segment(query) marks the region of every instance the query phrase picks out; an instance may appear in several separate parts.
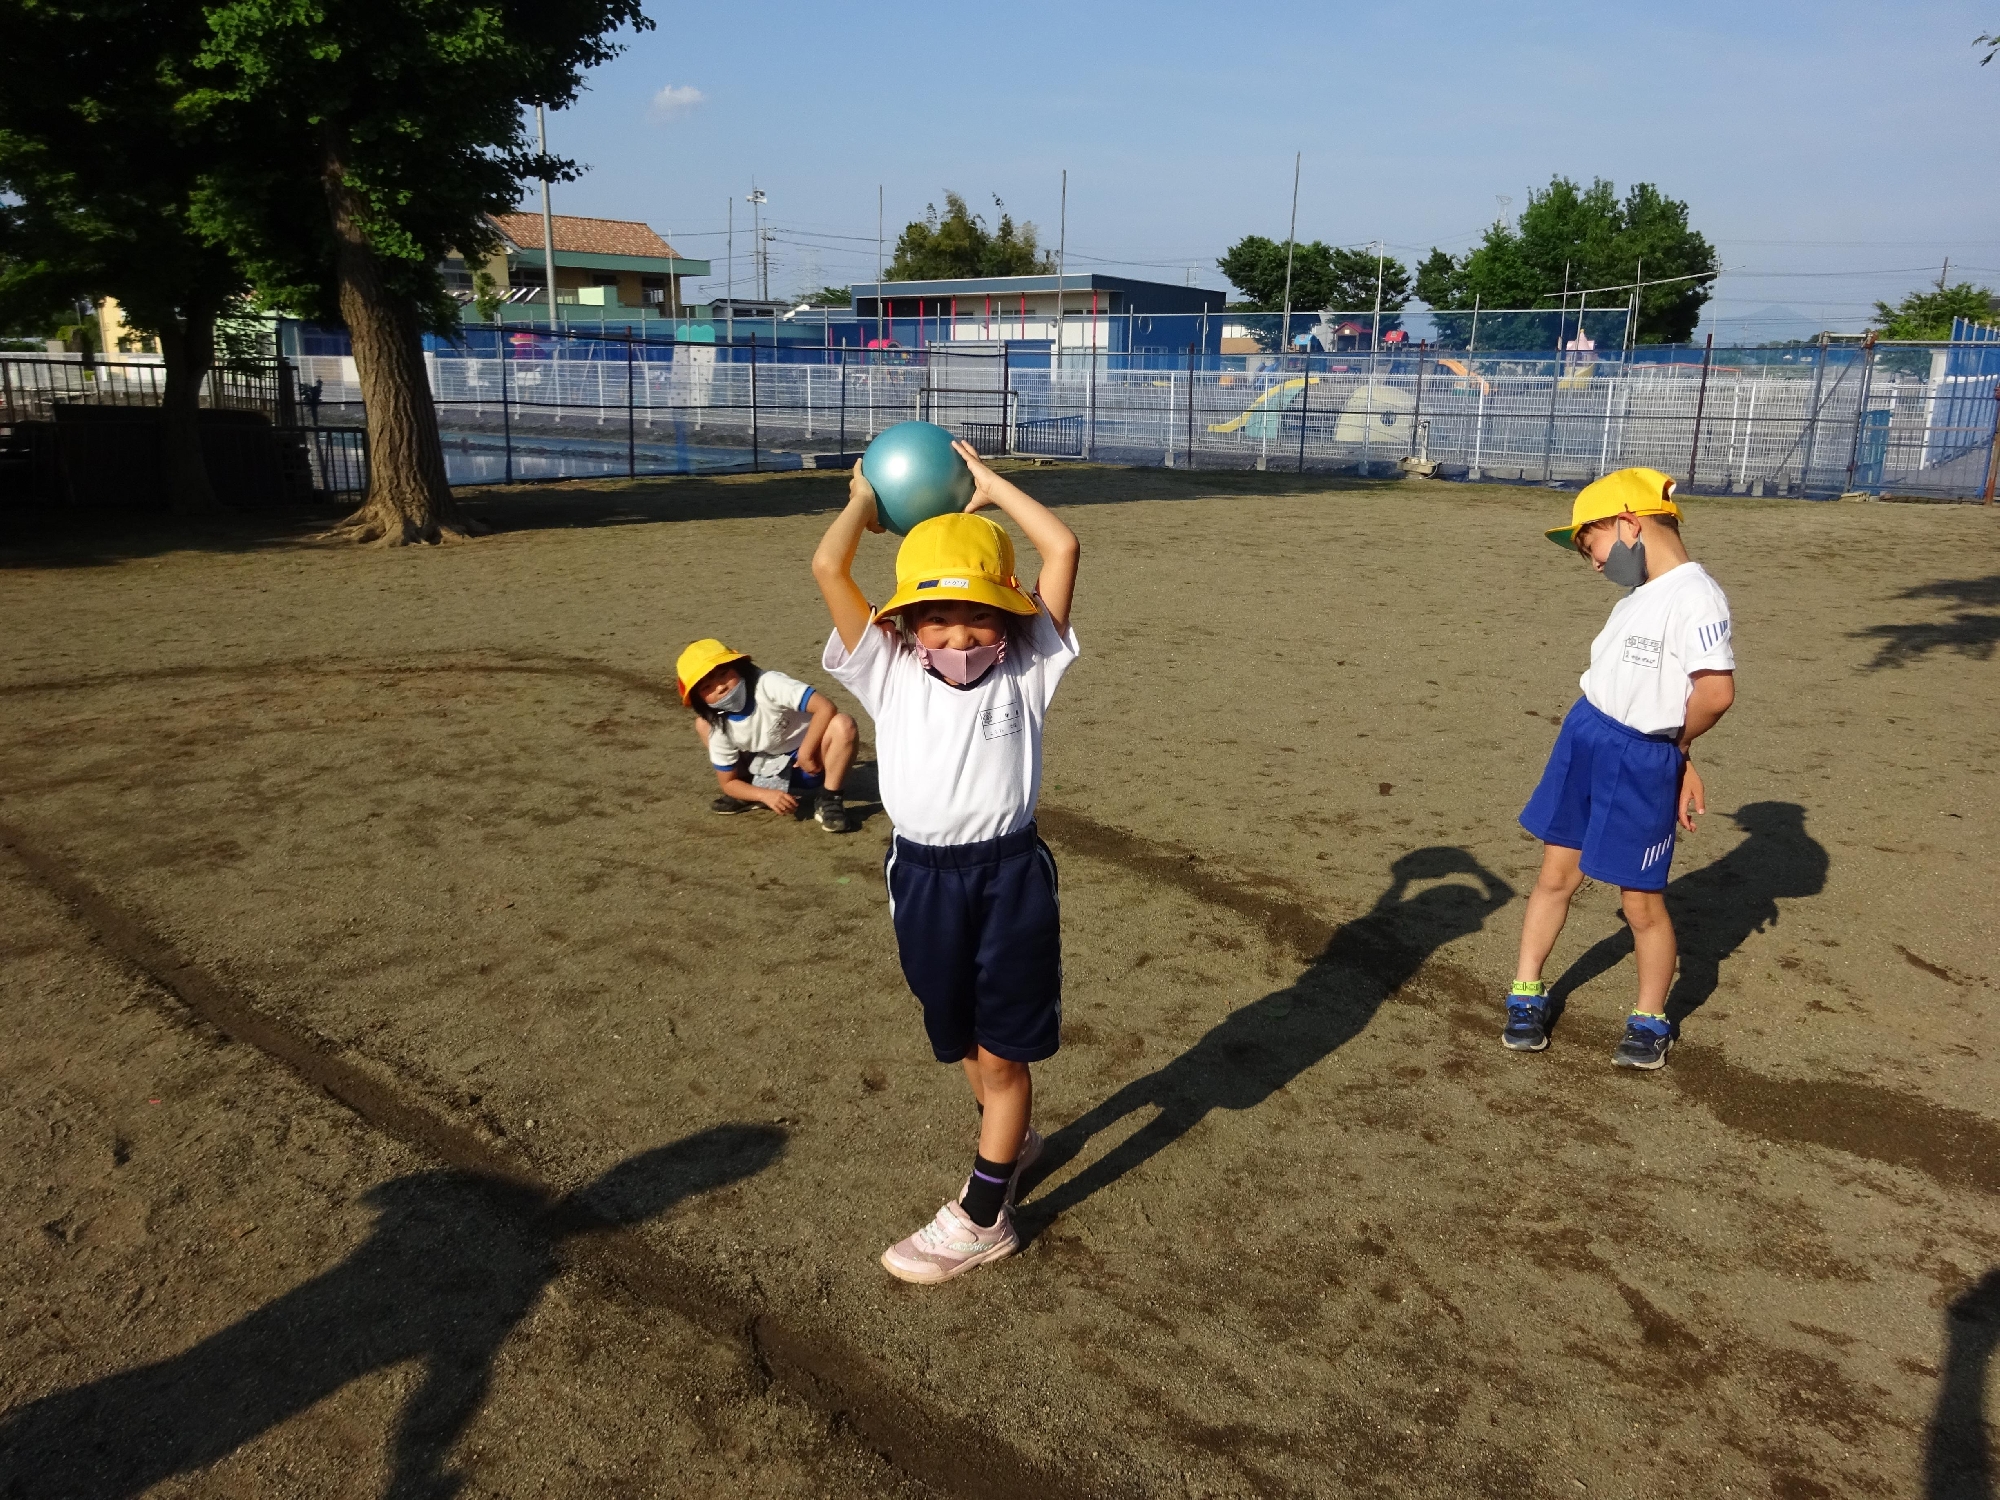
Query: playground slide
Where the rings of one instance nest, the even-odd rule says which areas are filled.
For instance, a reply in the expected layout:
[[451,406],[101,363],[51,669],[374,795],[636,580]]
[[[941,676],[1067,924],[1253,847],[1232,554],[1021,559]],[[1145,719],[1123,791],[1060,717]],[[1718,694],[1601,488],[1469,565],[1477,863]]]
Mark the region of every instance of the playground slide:
[[[1260,416],[1268,420],[1291,405],[1306,387],[1306,377],[1293,377],[1270,388],[1249,405],[1240,415],[1224,423],[1208,425],[1209,433],[1231,433],[1243,430]],[[1311,377],[1311,384],[1323,384],[1323,377]]]

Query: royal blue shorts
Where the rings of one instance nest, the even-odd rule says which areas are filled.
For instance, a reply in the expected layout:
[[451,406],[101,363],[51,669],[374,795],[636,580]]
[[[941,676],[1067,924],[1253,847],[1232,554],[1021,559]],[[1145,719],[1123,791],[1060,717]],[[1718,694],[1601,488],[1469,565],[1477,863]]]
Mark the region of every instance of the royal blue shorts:
[[1543,776],[1519,819],[1525,829],[1544,843],[1581,850],[1581,871],[1592,879],[1629,889],[1663,890],[1673,854],[1682,757],[1675,734],[1647,735],[1621,723],[1579,698],[1566,714]]
[[922,1004],[926,1029],[938,1061],[955,1062],[970,1054],[975,1043],[1002,1058],[1029,1064],[1052,1056],[1059,1047],[1062,974],[1056,864],[1033,826],[997,839],[952,846],[923,846],[896,836],[885,859],[885,873],[901,962],[908,984]]

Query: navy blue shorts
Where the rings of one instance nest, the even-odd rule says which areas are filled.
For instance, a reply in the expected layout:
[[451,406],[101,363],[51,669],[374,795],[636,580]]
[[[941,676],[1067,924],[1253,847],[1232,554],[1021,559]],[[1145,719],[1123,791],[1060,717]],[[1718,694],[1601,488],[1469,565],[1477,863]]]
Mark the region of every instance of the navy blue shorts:
[[975,1044],[1000,1057],[1025,1064],[1043,1060],[1059,1050],[1062,973],[1056,863],[1032,826],[997,839],[952,846],[923,846],[896,836],[885,859],[885,873],[901,962],[908,985],[922,1003],[926,1030],[938,1061],[955,1062],[969,1054]]
[[1674,850],[1682,758],[1677,733],[1646,735],[1614,719],[1580,698],[1565,716],[1543,776],[1520,817],[1521,826],[1544,843],[1581,850],[1580,868],[1589,878],[1628,889],[1663,890]]

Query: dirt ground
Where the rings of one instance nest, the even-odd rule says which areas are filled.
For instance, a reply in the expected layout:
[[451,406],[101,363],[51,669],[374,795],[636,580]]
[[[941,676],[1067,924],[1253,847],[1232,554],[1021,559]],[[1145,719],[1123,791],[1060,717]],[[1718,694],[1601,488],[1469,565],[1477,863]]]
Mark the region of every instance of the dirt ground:
[[[1026,1253],[939,1290],[896,1284],[875,1259],[959,1185],[975,1136],[962,1079],[933,1063],[896,964],[879,867],[890,829],[877,806],[844,838],[772,816],[711,817],[712,780],[670,683],[679,647],[710,633],[817,684],[825,621],[805,564],[842,481],[824,475],[487,492],[469,503],[496,533],[465,546],[381,553],[312,543],[302,527],[0,531],[0,1496],[169,1495],[1682,1495],[1992,1497],[2000,1400],[2000,882],[1996,882],[2000,518],[1976,507],[1692,500],[1687,536],[1735,605],[1739,704],[1702,749],[1712,811],[1675,857],[1682,1041],[1661,1075],[1616,1073],[1607,1061],[1634,983],[1614,891],[1586,888],[1553,960],[1566,1008],[1548,1054],[1502,1050],[1499,1006],[1539,849],[1515,824],[1614,591],[1541,539],[1569,497],[1528,488],[1042,468],[1023,477],[1083,538],[1076,664],[1051,714],[1042,824],[1064,867],[1066,1045],[1036,1076],[1049,1166],[1025,1197]],[[868,541],[862,580],[886,590],[893,542]]]

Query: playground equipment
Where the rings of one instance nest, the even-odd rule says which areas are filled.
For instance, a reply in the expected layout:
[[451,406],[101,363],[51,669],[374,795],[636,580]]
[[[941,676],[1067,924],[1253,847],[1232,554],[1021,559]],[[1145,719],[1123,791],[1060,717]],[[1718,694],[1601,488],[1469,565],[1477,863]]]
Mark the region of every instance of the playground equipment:
[[878,519],[891,531],[902,536],[923,520],[965,509],[976,488],[968,466],[952,448],[952,435],[940,425],[924,421],[905,421],[884,429],[868,446],[862,458],[862,473],[876,492]]
[[[1280,435],[1283,414],[1306,390],[1308,377],[1293,377],[1273,386],[1258,397],[1238,416],[1220,424],[1210,424],[1206,430],[1215,434],[1242,432],[1250,439],[1270,439]],[[1309,377],[1312,385],[1324,384],[1325,377]]]

